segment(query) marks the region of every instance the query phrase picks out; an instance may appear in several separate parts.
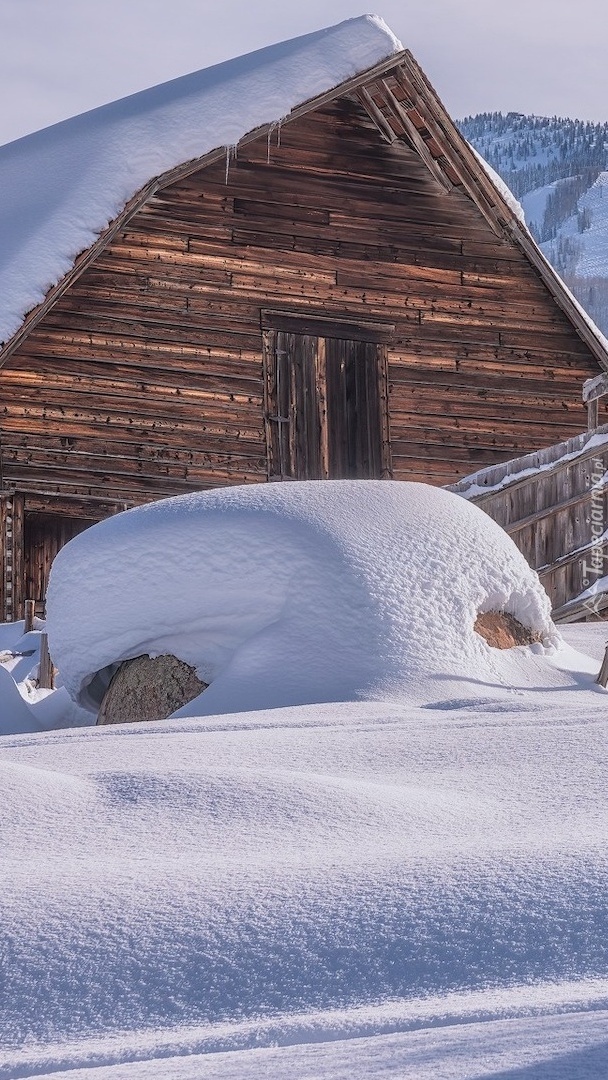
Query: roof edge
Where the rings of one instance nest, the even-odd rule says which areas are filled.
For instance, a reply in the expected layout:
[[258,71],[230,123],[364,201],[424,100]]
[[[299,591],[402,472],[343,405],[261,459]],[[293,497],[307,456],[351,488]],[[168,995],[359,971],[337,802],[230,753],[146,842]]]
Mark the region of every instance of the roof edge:
[[[73,265],[60,281],[51,287],[42,301],[26,315],[18,330],[0,349],[0,369],[64,293],[96,259],[135,213],[159,190],[227,156],[234,147],[222,145],[197,158],[193,159],[154,177],[127,202],[120,213],[109,223],[90,247],[82,251],[76,258]],[[403,50],[392,54],[371,67],[346,80],[329,90],[294,107],[289,114],[280,120],[281,124],[286,124],[357,89],[370,80],[385,74],[402,63],[407,50]],[[237,147],[248,143],[273,131],[279,121],[275,119],[245,134],[237,143]]]
[[568,287],[547,259],[530,233],[520,221],[484,167],[482,162],[454,123],[434,88],[409,50],[405,50],[405,64],[411,77],[420,82],[427,98],[435,103],[442,130],[450,149],[457,154],[472,180],[476,181],[485,198],[481,201],[474,189],[470,190],[464,176],[462,185],[484,215],[488,220],[488,201],[498,211],[497,215],[491,214],[494,219],[494,229],[498,225],[501,231],[511,237],[539,274],[556,302],[595,357],[603,370],[608,371],[608,345],[604,336],[577,301]]
[[[414,90],[424,101],[431,134],[437,139],[445,156],[457,172],[459,182],[497,235],[514,241],[547,287],[554,299],[603,370],[608,372],[608,343],[544,255],[536,242],[505,199],[478,157],[454,123],[434,88],[409,50],[405,49],[389,56],[329,90],[296,106],[280,122],[286,124],[396,70],[405,71]],[[43,301],[26,315],[20,327],[0,350],[0,369],[64,293],[96,259],[135,213],[159,190],[225,157],[233,148],[222,145],[197,158],[193,159],[154,177],[130,199],[89,248],[82,251],[69,271],[47,293]],[[238,141],[238,147],[269,134],[278,124],[277,119],[249,131]]]

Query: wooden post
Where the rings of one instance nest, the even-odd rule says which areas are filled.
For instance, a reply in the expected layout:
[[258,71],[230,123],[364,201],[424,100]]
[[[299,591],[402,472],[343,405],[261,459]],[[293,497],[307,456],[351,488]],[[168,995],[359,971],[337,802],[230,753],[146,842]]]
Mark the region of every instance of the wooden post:
[[595,682],[606,688],[608,682],[608,644],[607,642],[604,658],[598,675]]
[[12,575],[12,498],[8,495],[0,494],[0,622],[10,622],[12,617]]
[[23,617],[25,584],[24,567],[24,496],[16,491],[13,497],[13,613],[12,620],[17,620]]
[[54,670],[48,647],[48,636],[44,631],[40,637],[40,655],[38,684],[39,688],[46,689],[54,689]]
[[28,633],[34,629],[35,605],[35,600],[25,600],[25,616],[24,633]]
[[593,430],[599,426],[599,399],[608,395],[608,372],[603,372],[602,374],[591,379],[586,380],[583,385],[583,402],[587,405],[588,423],[588,430]]

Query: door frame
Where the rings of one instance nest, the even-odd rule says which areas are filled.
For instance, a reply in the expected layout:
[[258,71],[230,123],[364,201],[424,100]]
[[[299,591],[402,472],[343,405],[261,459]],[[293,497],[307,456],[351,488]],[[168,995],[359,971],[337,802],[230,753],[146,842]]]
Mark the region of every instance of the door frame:
[[[264,417],[267,451],[267,480],[287,480],[295,477],[286,475],[277,449],[282,443],[277,434],[278,425],[291,422],[291,418],[278,415],[276,407],[275,366],[276,333],[315,337],[323,341],[327,338],[370,343],[377,346],[377,361],[381,479],[393,479],[390,434],[388,372],[388,345],[394,339],[395,324],[341,316],[330,319],[326,313],[305,312],[288,310],[261,309],[264,376]],[[315,377],[319,410],[321,479],[329,479],[329,474],[326,381],[324,368],[325,350],[322,346],[318,353]]]

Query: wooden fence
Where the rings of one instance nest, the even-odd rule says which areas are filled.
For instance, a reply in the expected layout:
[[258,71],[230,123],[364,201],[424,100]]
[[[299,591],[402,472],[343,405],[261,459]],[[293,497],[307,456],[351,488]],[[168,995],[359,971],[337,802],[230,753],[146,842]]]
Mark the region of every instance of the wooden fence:
[[[608,589],[608,424],[559,444],[502,464],[488,467],[452,485],[449,489],[476,503],[509,533],[532,567],[536,569],[553,604],[555,619],[559,621],[597,617],[608,608],[608,592],[602,594],[601,587]],[[605,576],[606,580],[595,594],[592,590]]]

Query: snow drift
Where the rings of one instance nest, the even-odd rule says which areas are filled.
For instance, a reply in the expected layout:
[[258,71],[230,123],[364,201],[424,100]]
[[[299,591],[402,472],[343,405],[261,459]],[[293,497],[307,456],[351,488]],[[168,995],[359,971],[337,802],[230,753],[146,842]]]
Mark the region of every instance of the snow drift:
[[[0,1079],[38,1075],[164,1077],[260,1076],[439,1077],[454,1080],[561,1058],[565,1076],[582,1075],[588,1061],[603,1075],[608,998],[608,802],[605,692],[551,668],[541,646],[496,653],[471,629],[477,609],[502,606],[550,639],[548,600],[512,542],[482,511],[452,493],[418,484],[343,481],[251,486],[167,500],[110,519],[73,539],[54,564],[49,602],[51,646],[73,694],[92,700],[112,665],[123,656],[169,648],[198,663],[215,681],[191,707],[225,715],[9,736],[0,740],[0,852]],[[255,701],[255,711],[226,714],[230,702]],[[297,707],[262,710],[259,703],[290,700]],[[310,704],[335,694],[349,700]],[[352,701],[375,694],[393,701]]]
[[113,517],[79,535],[60,552],[53,567],[48,595],[48,625],[51,651],[69,693],[84,706],[96,711],[118,662],[138,655],[171,653],[194,667],[209,689],[186,708],[190,716],[327,701],[408,699],[425,701],[447,677],[468,682],[471,693],[512,684],[518,658],[491,650],[472,629],[478,612],[503,608],[540,635],[548,646],[555,638],[548,600],[538,580],[506,533],[478,508],[449,492],[422,484],[374,481],[314,481],[230,488],[164,500]]
[[[375,1073],[354,1037],[402,1031],[406,1056],[417,1027],[461,1040],[471,1056],[484,1034],[471,1021],[608,1007],[608,801],[605,696],[544,691],[491,706],[419,708],[366,703],[308,706],[231,716],[21,735],[0,740],[2,872],[0,876],[0,1077],[5,1080],[80,1068],[114,1064],[107,1077],[133,1075],[125,1063],[177,1055],[208,1055],[207,1065],[141,1064],[138,1077],[267,1076],[257,1047],[285,1047],[269,1077],[309,1076],[285,1044],[324,1044],[328,1059],[313,1076],[367,1078]],[[521,1062],[534,1062],[557,1051],[543,1024],[534,1039],[518,1029]],[[419,1080],[417,1063],[398,1068],[380,1038],[373,1049],[379,1075]],[[487,1075],[483,1060],[463,1063],[457,1052],[449,1080]],[[352,1040],[343,1068],[331,1071],[331,1048],[336,1037]],[[245,1050],[228,1061],[215,1063],[215,1052]],[[450,1044],[432,1044],[435,1059],[450,1055]],[[499,1034],[490,1024],[483,1048]],[[588,1075],[574,1066],[563,1077]]]

